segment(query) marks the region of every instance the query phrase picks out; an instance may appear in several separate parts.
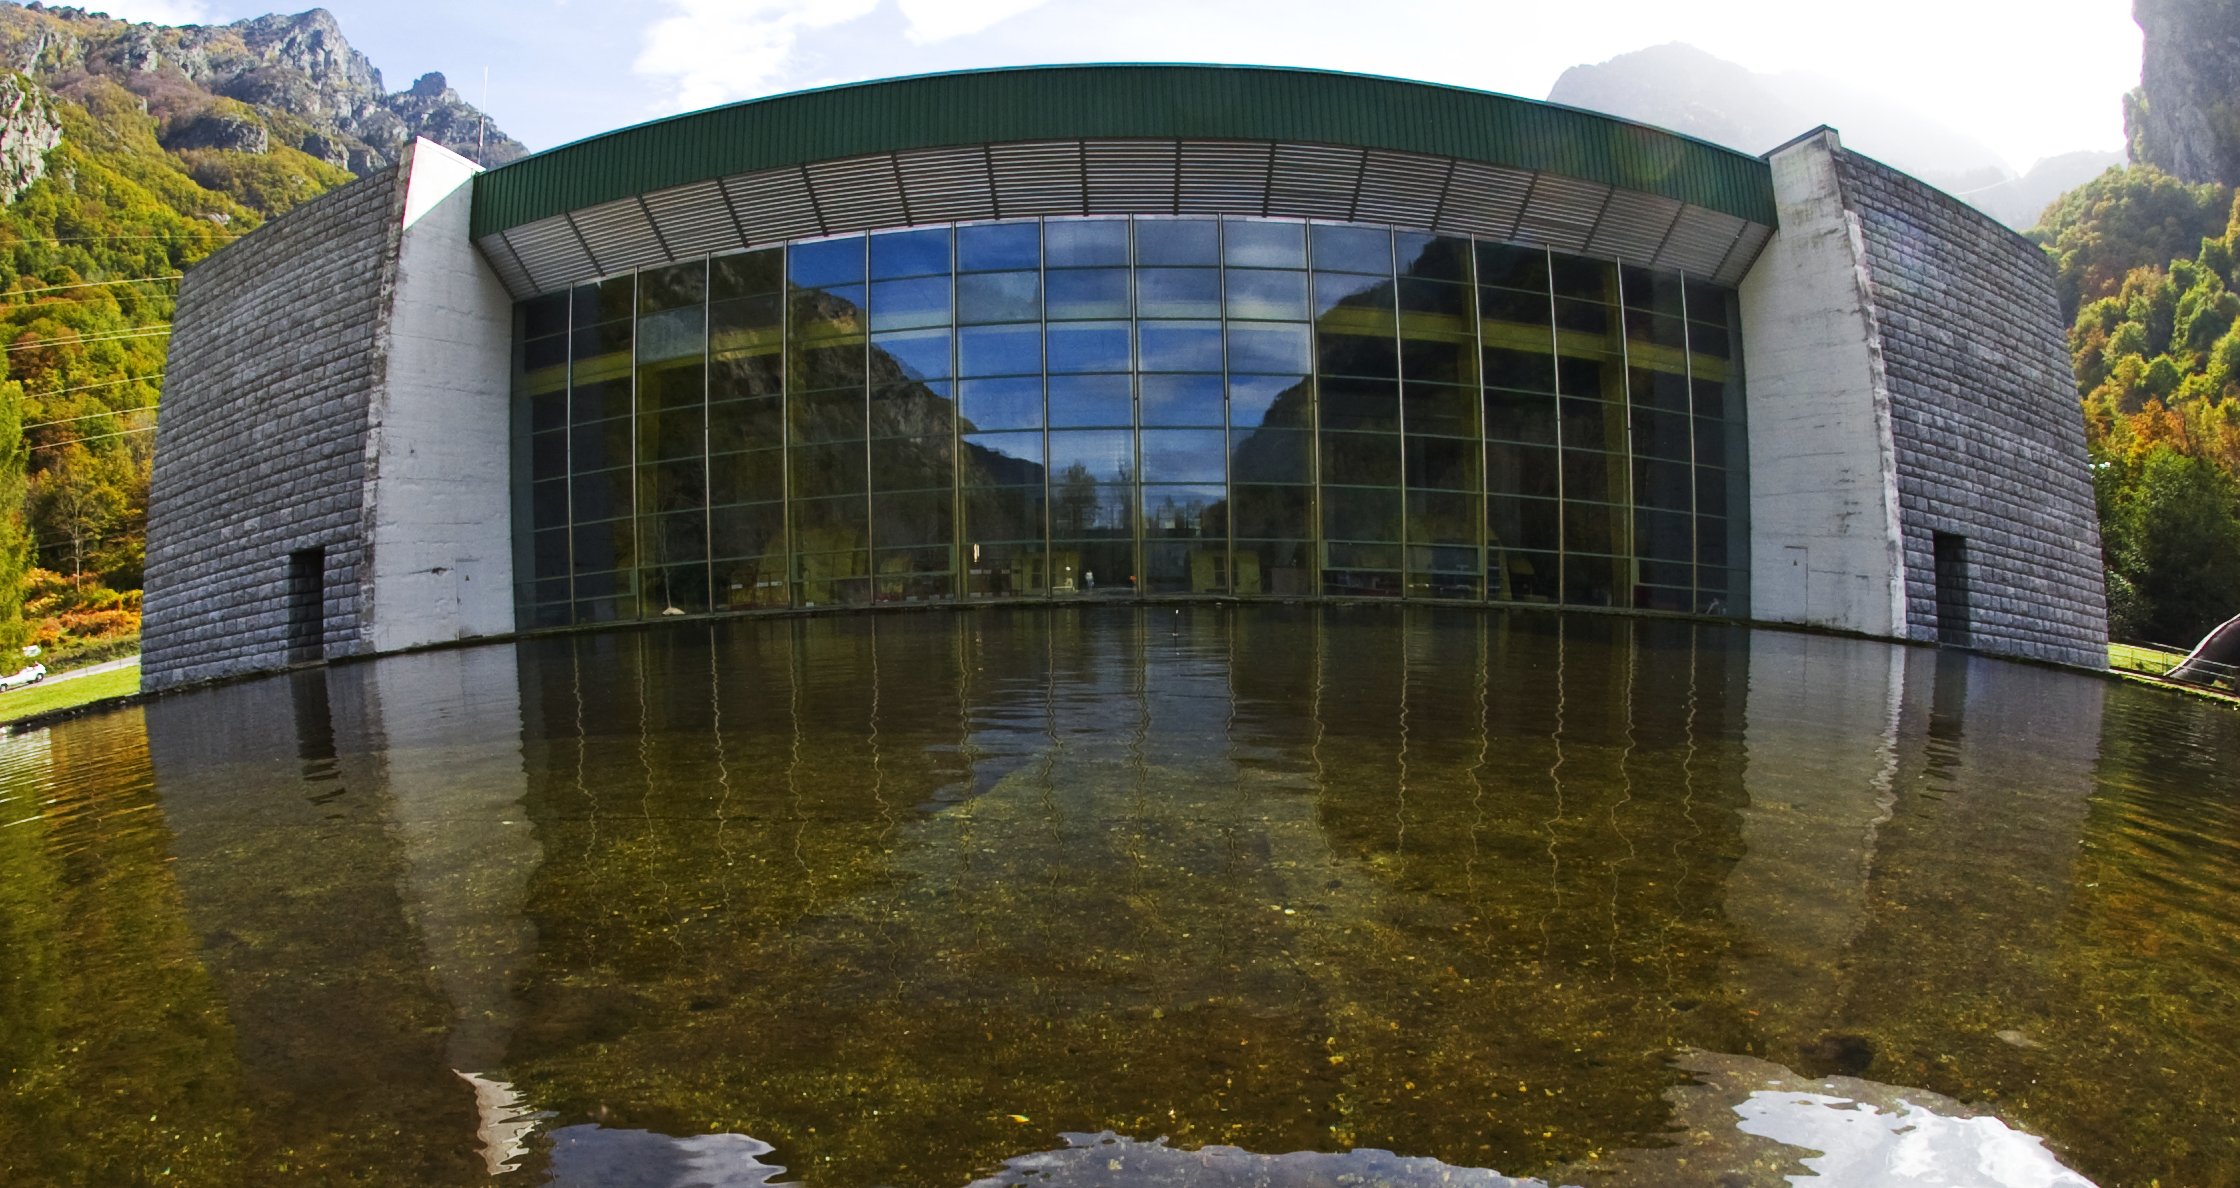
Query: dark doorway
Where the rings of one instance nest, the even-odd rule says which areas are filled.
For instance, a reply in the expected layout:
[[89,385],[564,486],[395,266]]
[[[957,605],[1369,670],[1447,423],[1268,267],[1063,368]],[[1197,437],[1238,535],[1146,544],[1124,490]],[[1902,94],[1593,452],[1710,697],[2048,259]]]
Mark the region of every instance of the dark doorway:
[[316,547],[290,553],[287,592],[289,662],[294,663],[312,662],[323,659],[324,615],[324,548]]
[[1965,647],[1971,644],[1970,629],[1969,595],[1965,536],[1938,532],[1933,534],[1934,572],[1938,641],[1941,645]]

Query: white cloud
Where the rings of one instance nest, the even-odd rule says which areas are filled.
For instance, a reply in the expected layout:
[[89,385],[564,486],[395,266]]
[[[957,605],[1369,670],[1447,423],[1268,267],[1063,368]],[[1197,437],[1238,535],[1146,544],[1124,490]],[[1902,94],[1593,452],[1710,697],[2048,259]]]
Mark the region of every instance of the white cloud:
[[909,36],[913,41],[923,44],[971,34],[1043,5],[1047,0],[898,0],[898,7],[909,23]]
[[673,13],[649,26],[633,69],[640,75],[669,81],[675,106],[690,109],[767,93],[794,71],[794,47],[804,33],[858,19],[872,12],[882,0],[667,0]]
[[114,18],[134,22],[148,22],[166,25],[201,24],[211,22],[212,15],[205,0],[109,0],[105,3],[89,0],[82,7],[105,11]]

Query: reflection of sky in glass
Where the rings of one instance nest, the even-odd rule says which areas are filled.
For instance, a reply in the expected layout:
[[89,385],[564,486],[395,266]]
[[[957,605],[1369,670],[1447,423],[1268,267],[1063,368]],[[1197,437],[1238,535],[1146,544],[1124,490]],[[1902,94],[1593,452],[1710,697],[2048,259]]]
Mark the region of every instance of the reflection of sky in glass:
[[1051,433],[1049,443],[1050,467],[1054,481],[1070,480],[1078,467],[1096,482],[1125,482],[1133,468],[1133,435],[1126,431],[1069,431]]
[[1224,434],[1217,430],[1146,430],[1141,432],[1142,469],[1143,481],[1150,483],[1216,483],[1225,481],[1225,463]]

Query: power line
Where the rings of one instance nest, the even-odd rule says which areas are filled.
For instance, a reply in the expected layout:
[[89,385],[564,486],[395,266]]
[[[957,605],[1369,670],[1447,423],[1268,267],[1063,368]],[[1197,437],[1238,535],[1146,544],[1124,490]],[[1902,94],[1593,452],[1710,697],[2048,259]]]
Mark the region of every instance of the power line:
[[[176,238],[175,234],[167,233],[47,238],[24,238],[0,240],[0,248],[32,244],[64,244],[68,243],[165,240]],[[223,237],[228,241],[242,237],[237,235]]]
[[7,353],[50,346],[60,346],[126,340],[168,335],[172,332],[169,326],[158,329],[138,331],[112,335],[57,339],[26,343],[20,342],[10,344],[6,349]]
[[145,278],[132,278],[51,286],[37,288],[0,291],[0,297],[26,296],[71,290],[129,284],[166,282],[180,280],[183,274],[169,274],[164,276]]
[[93,384],[82,385],[44,392],[24,392],[25,396],[42,400],[57,396],[117,386],[124,384],[144,381],[151,382],[160,381],[163,377],[163,372],[150,376],[134,376]]
[[154,431],[156,427],[151,425],[144,427],[76,438],[60,442],[38,444],[30,447],[32,451],[47,449],[65,448],[70,445],[119,437],[135,435]]
[[107,416],[125,416],[138,413],[155,411],[153,405],[146,408],[117,410],[113,409],[72,417],[40,422],[23,424],[20,429],[26,431],[33,429],[48,427]]

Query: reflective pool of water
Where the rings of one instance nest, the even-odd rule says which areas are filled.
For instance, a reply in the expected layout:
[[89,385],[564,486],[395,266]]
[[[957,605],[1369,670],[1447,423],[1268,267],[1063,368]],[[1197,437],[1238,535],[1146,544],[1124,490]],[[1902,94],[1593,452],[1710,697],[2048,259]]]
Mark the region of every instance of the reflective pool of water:
[[752,1185],[1332,1185],[2240,1185],[2240,718],[2216,704],[2053,670],[1865,642],[1666,621],[1406,609],[1143,607],[907,613],[665,626],[389,659],[190,693],[0,741],[0,1182]]

